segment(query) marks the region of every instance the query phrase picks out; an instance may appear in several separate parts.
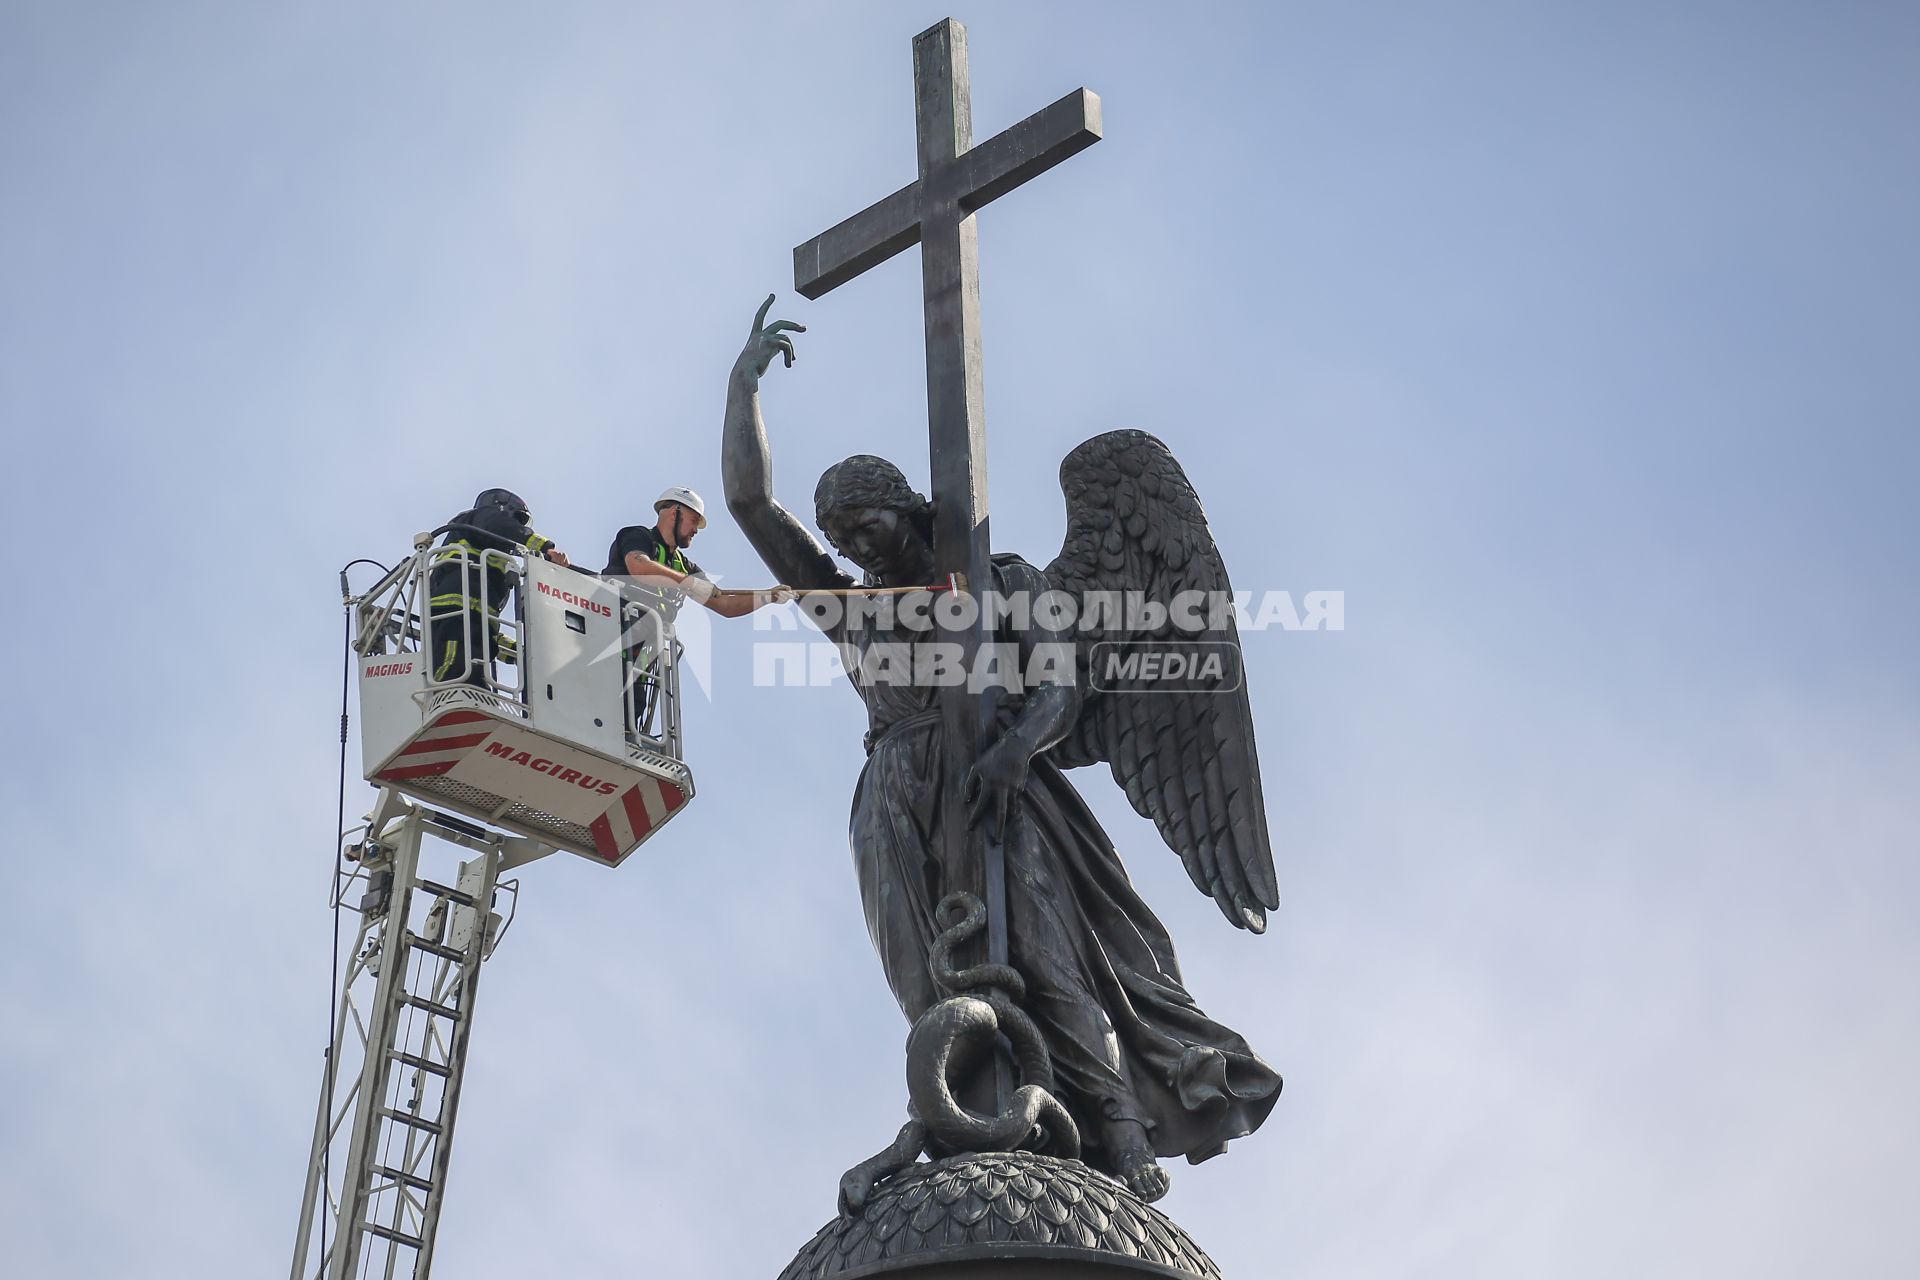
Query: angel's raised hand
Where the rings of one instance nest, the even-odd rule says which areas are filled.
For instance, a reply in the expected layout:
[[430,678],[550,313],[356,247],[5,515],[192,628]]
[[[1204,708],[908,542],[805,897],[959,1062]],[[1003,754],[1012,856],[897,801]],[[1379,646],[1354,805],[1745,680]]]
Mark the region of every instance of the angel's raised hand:
[[756,381],[766,372],[776,354],[781,356],[786,367],[791,367],[797,355],[790,333],[805,332],[805,325],[781,319],[768,325],[765,321],[776,295],[769,294],[755,316],[750,336],[736,364],[736,368],[744,372]]

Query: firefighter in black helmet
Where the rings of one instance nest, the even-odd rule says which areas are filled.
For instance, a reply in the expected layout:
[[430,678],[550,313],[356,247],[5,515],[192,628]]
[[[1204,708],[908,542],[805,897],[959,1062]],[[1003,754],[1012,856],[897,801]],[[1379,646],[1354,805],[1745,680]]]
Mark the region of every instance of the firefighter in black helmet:
[[[507,575],[512,556],[524,549],[564,566],[569,562],[550,540],[533,532],[526,503],[510,490],[495,488],[479,493],[472,508],[453,517],[429,573],[429,663],[434,681],[458,680],[485,687],[495,655],[512,662],[518,657],[512,639],[499,634],[497,620],[510,588]],[[471,640],[478,637],[477,653],[470,652]]]

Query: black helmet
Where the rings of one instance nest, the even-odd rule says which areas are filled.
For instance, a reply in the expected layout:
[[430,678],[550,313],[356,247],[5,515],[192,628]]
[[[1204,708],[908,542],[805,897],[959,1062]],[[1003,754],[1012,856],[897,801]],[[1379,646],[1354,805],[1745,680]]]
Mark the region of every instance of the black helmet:
[[493,488],[481,492],[474,501],[474,509],[479,510],[495,506],[502,507],[524,524],[528,518],[528,506],[522,499],[511,491],[501,488]]

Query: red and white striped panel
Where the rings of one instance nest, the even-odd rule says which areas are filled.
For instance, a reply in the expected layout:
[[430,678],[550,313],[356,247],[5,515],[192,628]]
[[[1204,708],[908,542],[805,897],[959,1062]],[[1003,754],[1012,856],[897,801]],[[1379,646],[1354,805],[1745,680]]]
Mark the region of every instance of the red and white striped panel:
[[648,778],[644,778],[621,794],[619,801],[590,825],[597,852],[608,861],[614,861],[641,841],[686,802],[685,794],[674,783]]
[[454,711],[440,717],[415,740],[401,750],[377,776],[384,781],[398,781],[440,775],[447,772],[474,747],[485,741],[491,734],[492,717],[473,711]]

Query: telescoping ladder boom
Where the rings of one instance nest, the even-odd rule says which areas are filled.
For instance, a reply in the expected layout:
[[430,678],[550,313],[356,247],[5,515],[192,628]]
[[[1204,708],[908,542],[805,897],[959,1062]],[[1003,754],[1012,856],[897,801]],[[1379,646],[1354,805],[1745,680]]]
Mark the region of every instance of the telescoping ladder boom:
[[[504,919],[493,906],[501,872],[553,850],[523,837],[500,835],[408,802],[390,790],[382,791],[343,893],[359,892],[360,922],[343,981],[316,1119],[291,1280],[338,1280],[367,1275],[426,1280],[443,1199],[482,963],[499,939]],[[473,853],[437,880],[423,864],[428,835]]]
[[[683,810],[694,794],[692,774],[683,762],[672,612],[629,597],[619,585],[529,556],[432,545],[423,534],[412,554],[364,595],[348,598],[358,679],[364,775],[381,790],[364,828],[344,844],[351,874],[336,880],[334,909],[358,908],[358,929],[339,982],[293,1257],[292,1280],[427,1279],[444,1195],[481,968],[505,927],[496,906],[505,871],[559,850],[614,867]],[[450,604],[433,593],[434,570],[458,579]],[[465,663],[430,661],[452,638]],[[510,599],[490,598],[494,576],[509,583]],[[448,844],[472,855],[440,868]],[[493,661],[495,650],[515,652],[507,672]]]

